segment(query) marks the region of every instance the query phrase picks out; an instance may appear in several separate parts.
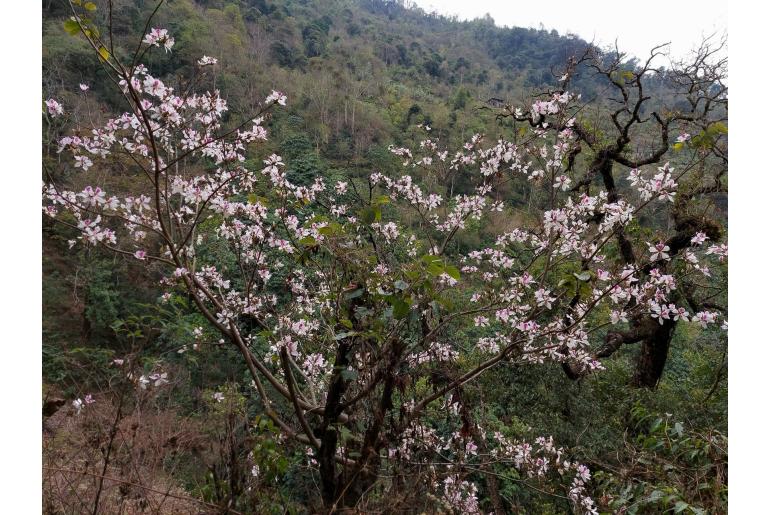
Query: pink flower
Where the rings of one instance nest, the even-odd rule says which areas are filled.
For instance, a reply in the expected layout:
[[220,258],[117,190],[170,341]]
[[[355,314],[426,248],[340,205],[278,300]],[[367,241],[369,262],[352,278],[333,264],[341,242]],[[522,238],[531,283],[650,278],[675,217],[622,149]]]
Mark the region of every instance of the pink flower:
[[134,257],[139,260],[145,260],[146,258],[146,252],[143,250],[138,250],[134,253]]
[[46,99],[45,103],[47,107],[49,115],[54,118],[63,115],[64,113],[63,107],[61,105],[56,99],[51,98],[47,100]]
[[162,43],[167,53],[172,48],[175,42],[174,38],[169,35],[167,29],[153,28],[150,33],[146,34],[143,40],[143,42],[149,45],[159,47]]
[[691,239],[691,243],[695,245],[700,245],[704,243],[708,238],[705,233],[701,232],[697,232]]
[[616,324],[620,322],[628,322],[627,315],[625,311],[621,311],[613,310],[610,314],[611,323]]
[[81,83],[79,85],[80,90],[84,92],[88,91],[89,90],[89,86],[87,84]]
[[692,317],[692,321],[698,323],[701,327],[706,328],[708,324],[715,323],[716,321],[716,313],[711,312],[707,311],[702,311],[697,313]]
[[589,481],[591,476],[590,471],[586,466],[581,464],[577,468],[577,474],[581,481],[585,482]]
[[670,249],[665,243],[661,242],[654,245],[649,245],[649,251],[651,254],[651,261],[666,260],[670,257],[668,253]]
[[74,168],[82,168],[84,172],[89,169],[93,164],[92,160],[89,157],[80,155],[74,156],[75,161]]

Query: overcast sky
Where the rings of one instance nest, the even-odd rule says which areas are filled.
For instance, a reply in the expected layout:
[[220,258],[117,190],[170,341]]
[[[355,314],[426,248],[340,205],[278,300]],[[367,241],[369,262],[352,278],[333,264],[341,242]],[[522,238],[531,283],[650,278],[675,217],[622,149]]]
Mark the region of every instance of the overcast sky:
[[614,43],[616,37],[620,51],[639,57],[646,57],[653,46],[670,41],[672,57],[685,56],[703,36],[716,32],[725,33],[727,29],[727,2],[723,0],[646,0],[639,2],[600,0],[573,1],[559,0],[415,0],[416,4],[426,10],[448,15],[457,15],[461,19],[481,18],[488,12],[499,26],[539,27],[541,23],[548,30],[555,29],[561,34],[571,32],[588,41],[592,41],[601,46]]

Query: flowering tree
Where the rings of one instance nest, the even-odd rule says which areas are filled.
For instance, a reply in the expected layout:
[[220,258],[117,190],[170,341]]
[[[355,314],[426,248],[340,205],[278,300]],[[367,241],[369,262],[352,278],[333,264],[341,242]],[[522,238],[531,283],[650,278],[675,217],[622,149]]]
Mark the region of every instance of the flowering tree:
[[[355,506],[373,492],[404,491],[407,482],[447,508],[465,514],[479,512],[477,488],[467,477],[495,463],[509,464],[527,477],[560,479],[576,512],[597,512],[585,488],[591,473],[546,436],[531,442],[518,441],[475,420],[463,389],[490,369],[520,363],[559,362],[573,378],[603,369],[600,360],[625,343],[643,341],[642,360],[657,360],[656,348],[680,320],[706,325],[725,322],[688,278],[708,274],[710,264],[725,260],[726,247],[717,243],[722,231],[688,211],[698,196],[722,190],[722,176],[704,168],[720,147],[699,148],[683,133],[678,144],[693,157],[682,167],[660,163],[669,150],[669,130],[701,130],[702,137],[720,138],[707,118],[715,110],[695,98],[692,114],[650,115],[659,124],[661,147],[648,158],[629,155],[633,128],[648,121],[641,118],[645,69],[624,72],[619,61],[596,69],[618,88],[626,102],[612,117],[618,139],[599,138],[579,117],[584,106],[567,88],[575,63],[567,70],[560,89],[540,97],[525,110],[510,108],[509,115],[526,124],[513,141],[488,141],[480,134],[452,152],[427,131],[418,148],[391,148],[402,159],[406,174],[393,178],[374,171],[367,179],[328,183],[323,176],[306,186],[290,182],[280,155],[266,155],[260,167],[246,165],[269,135],[265,127],[273,110],[288,104],[286,96],[276,90],[266,97],[260,110],[239,124],[227,123],[228,105],[218,92],[195,92],[194,83],[177,90],[151,74],[141,57],[158,47],[171,52],[175,39],[164,29],[149,29],[130,61],[119,59],[86,14],[75,7],[65,29],[85,37],[126,102],[127,111],[94,127],[80,127],[59,141],[59,150],[83,176],[84,187],[74,189],[49,177],[43,189],[44,213],[73,230],[71,245],[99,245],[162,274],[163,296],[186,295],[226,343],[238,348],[260,406],[289,442],[307,449],[308,461],[319,473],[325,509],[333,511]],[[457,241],[462,234],[512,209],[505,195],[513,186],[544,194],[519,225],[503,228],[489,244],[466,250]],[[673,236],[652,238],[632,229],[641,215],[663,209],[675,220]],[[97,171],[120,170],[131,176],[119,192],[87,181]],[[613,165],[626,166],[630,187],[622,195],[614,180]],[[44,107],[51,118],[66,116],[66,107],[49,98]],[[457,341],[456,332],[474,326],[482,336],[471,342]],[[201,56],[198,73],[217,64],[215,57]],[[580,158],[583,144],[594,154],[585,168]],[[433,422],[439,412],[450,421],[440,431]],[[501,510],[493,480],[488,482],[492,502]],[[138,388],[158,379],[136,378]],[[209,249],[226,248],[227,260]],[[723,91],[707,102],[721,104]],[[702,87],[714,95],[709,77]],[[698,71],[676,77],[700,77]],[[604,186],[593,186],[598,173]]]
[[[726,315],[726,307],[712,300],[726,291],[725,269],[712,271],[708,263],[701,263],[700,256],[716,255],[718,264],[727,259],[727,245],[721,242],[724,233],[719,214],[711,212],[714,196],[727,194],[726,178],[728,162],[726,133],[727,111],[726,58],[715,58],[724,47],[706,39],[690,61],[673,63],[671,70],[664,72],[653,69],[652,63],[664,47],[656,47],[642,66],[630,69],[619,52],[609,56],[598,55],[592,48],[580,59],[572,59],[560,81],[560,93],[568,87],[577,67],[585,62],[613,93],[608,98],[606,120],[591,120],[597,124],[605,122],[599,131],[587,121],[575,121],[570,127],[576,142],[568,151],[568,167],[554,179],[554,188],[589,194],[596,179],[600,179],[610,203],[617,204],[665,201],[663,206],[656,206],[660,226],[666,225],[669,230],[655,235],[655,240],[640,246],[630,238],[628,223],[614,231],[619,262],[664,285],[666,296],[650,299],[646,310],[628,311],[640,302],[632,295],[622,309],[611,313],[612,322],[630,322],[628,329],[607,331],[604,344],[595,353],[596,359],[609,357],[624,344],[642,343],[633,382],[638,386],[655,387],[662,375],[673,333],[678,322],[691,320],[704,326],[714,322],[719,314]],[[530,124],[534,129],[557,134],[565,128],[549,119],[555,109],[546,102],[539,101],[528,114],[509,106],[505,115]],[[664,75],[659,80],[677,93],[672,102],[676,108],[661,105],[648,91],[654,75]],[[616,181],[617,166],[627,170],[630,191],[624,192]],[[584,171],[576,173],[575,159],[586,149],[590,152]],[[581,377],[580,369],[565,362],[564,369],[571,378]],[[678,172],[667,160],[673,158],[682,163]],[[646,174],[643,167],[657,166],[657,174]],[[705,279],[713,283],[711,288],[703,288],[697,281]],[[619,288],[614,294],[623,296]]]

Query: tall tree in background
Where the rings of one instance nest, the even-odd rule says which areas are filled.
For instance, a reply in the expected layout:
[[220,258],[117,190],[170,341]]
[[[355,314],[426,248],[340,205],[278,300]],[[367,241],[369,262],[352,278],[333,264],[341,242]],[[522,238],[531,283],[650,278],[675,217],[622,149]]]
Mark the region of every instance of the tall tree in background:
[[[623,190],[617,179],[627,175],[631,186],[646,186],[640,171],[643,167],[663,164],[658,180],[664,180],[669,171],[669,160],[682,164],[675,176],[685,178],[670,196],[671,204],[656,213],[658,227],[668,227],[668,232],[657,231],[655,237],[668,258],[663,264],[639,266],[640,256],[659,245],[634,245],[625,226],[615,231],[618,255],[623,264],[639,268],[642,275],[668,274],[692,264],[700,274],[688,274],[679,285],[671,300],[687,304],[692,311],[712,310],[726,315],[726,306],[713,300],[726,295],[724,269],[712,270],[699,266],[691,250],[709,240],[709,252],[718,255],[722,262],[726,256],[726,245],[718,245],[726,232],[721,223],[726,217],[724,206],[727,190],[727,114],[726,57],[720,57],[725,44],[705,40],[690,61],[674,63],[670,70],[657,70],[651,65],[664,47],[656,47],[642,66],[628,66],[622,53],[601,54],[592,49],[580,59],[573,60],[561,80],[560,89],[548,94],[562,94],[569,86],[572,74],[580,64],[587,63],[591,70],[605,81],[608,91],[606,118],[578,117],[571,126],[578,142],[569,154],[567,171],[577,171],[576,158],[587,152],[585,171],[578,172],[570,191],[590,193],[591,189],[601,184],[610,202],[625,201],[634,190]],[[641,312],[632,317],[629,329],[608,331],[604,344],[594,352],[597,359],[609,357],[624,344],[641,344],[633,384],[653,389],[661,378],[676,325],[687,317],[678,316],[675,310],[662,305],[655,320]],[[503,116],[511,116],[541,130],[557,133],[565,128],[549,119],[548,113],[521,114],[509,107]],[[654,78],[670,87],[674,97],[668,99],[654,98]],[[582,376],[579,370],[565,362],[565,370],[572,379]],[[629,298],[625,308],[632,308],[638,300]],[[710,284],[706,289],[698,286],[705,277]],[[601,223],[603,217],[597,217],[594,223]],[[642,201],[647,195],[642,190]]]

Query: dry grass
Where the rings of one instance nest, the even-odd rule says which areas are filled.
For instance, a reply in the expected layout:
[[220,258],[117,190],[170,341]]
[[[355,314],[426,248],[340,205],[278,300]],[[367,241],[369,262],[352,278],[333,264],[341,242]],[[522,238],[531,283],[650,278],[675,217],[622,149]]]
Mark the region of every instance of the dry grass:
[[107,399],[97,399],[97,402],[86,407],[78,415],[70,404],[66,404],[44,422],[43,439],[43,512],[47,514],[78,514],[82,513],[123,514],[145,513],[160,514],[196,514],[217,512],[216,507],[192,498],[171,476],[183,463],[183,457],[198,454],[203,447],[204,437],[199,426],[192,420],[182,418],[169,411],[135,409],[130,413],[118,415],[118,408]]

